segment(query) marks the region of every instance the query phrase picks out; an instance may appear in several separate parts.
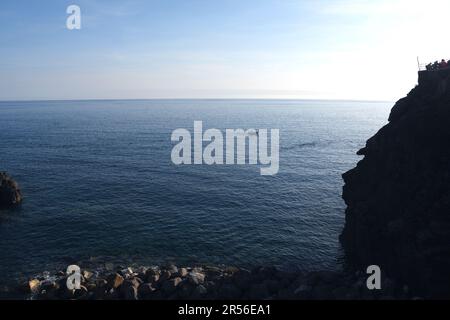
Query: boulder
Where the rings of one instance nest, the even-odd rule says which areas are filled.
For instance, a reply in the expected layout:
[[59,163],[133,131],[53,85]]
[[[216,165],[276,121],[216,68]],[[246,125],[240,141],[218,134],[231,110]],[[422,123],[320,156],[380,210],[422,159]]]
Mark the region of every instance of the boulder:
[[188,281],[193,284],[196,285],[203,284],[205,280],[205,275],[202,273],[198,271],[192,270],[187,276]]
[[40,288],[40,284],[41,282],[37,279],[33,279],[28,282],[28,291],[31,293],[36,293],[38,292]]
[[141,297],[143,299],[147,299],[151,297],[151,296],[156,290],[152,285],[151,283],[144,283],[139,286],[138,291],[139,297]]
[[161,290],[167,295],[169,295],[173,294],[176,290],[177,288],[183,280],[181,278],[177,277],[176,278],[170,279],[163,282],[161,286]]
[[116,273],[115,274],[111,274],[108,278],[108,284],[110,288],[116,289],[121,286],[124,281],[124,279],[120,274]]
[[188,271],[186,268],[180,268],[178,271],[178,276],[183,278],[187,276],[189,272]]
[[163,271],[159,277],[159,282],[164,282],[172,277],[172,273],[170,271],[166,270],[167,271]]
[[92,278],[93,274],[93,273],[87,270],[84,270],[82,274],[85,280],[88,280]]
[[123,296],[125,300],[138,300],[138,288],[134,286],[127,286],[123,291]]

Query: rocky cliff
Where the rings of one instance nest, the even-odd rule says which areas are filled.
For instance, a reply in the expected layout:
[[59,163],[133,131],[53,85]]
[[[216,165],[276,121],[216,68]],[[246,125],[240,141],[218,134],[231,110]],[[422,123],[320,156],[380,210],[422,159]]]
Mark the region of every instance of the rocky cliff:
[[407,96],[396,103],[391,112],[388,124],[374,136],[368,140],[366,146],[357,153],[363,157],[356,167],[343,175],[344,180],[343,197],[347,205],[345,227],[341,236],[341,240],[350,264],[354,266],[365,267],[372,264],[377,264],[390,276],[409,285],[411,289],[433,298],[450,298],[450,69],[440,71],[419,73],[419,84]]
[[0,171],[0,207],[12,206],[20,203],[22,199],[21,192],[17,183],[10,177],[5,173]]

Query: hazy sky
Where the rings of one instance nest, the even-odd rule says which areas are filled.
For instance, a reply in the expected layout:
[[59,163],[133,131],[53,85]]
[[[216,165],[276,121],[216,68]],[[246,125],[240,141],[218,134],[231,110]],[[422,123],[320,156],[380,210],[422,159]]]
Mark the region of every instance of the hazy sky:
[[[0,100],[30,99],[201,98],[298,98],[395,100],[403,96],[415,85],[417,76],[417,55],[425,62],[442,58],[450,59],[450,0],[413,1],[409,0],[329,0],[141,0],[124,1],[76,0],[71,1],[57,0],[0,0]],[[82,30],[66,30],[66,8],[72,4],[80,5],[82,12]]]

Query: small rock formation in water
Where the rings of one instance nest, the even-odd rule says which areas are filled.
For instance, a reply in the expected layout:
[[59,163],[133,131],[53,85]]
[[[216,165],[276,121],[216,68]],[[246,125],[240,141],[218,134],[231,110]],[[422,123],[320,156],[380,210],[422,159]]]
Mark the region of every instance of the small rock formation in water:
[[22,201],[22,197],[20,189],[17,183],[9,176],[4,172],[0,172],[0,207],[4,207],[16,205]]
[[450,298],[450,70],[432,71],[419,72],[419,84],[407,96],[396,103],[391,112],[388,124],[374,136],[368,140],[366,146],[357,153],[365,156],[356,167],[343,175],[344,180],[343,197],[347,205],[345,229],[340,237],[350,264],[364,268],[375,263],[390,276],[409,285],[415,291],[424,293],[425,297],[440,298]]

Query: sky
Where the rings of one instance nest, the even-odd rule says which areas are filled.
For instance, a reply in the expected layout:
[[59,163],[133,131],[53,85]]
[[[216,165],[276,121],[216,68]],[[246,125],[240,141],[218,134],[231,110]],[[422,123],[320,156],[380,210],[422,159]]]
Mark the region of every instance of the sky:
[[[417,57],[424,63],[443,58],[450,59],[450,42],[447,38],[450,30],[450,1],[446,0],[304,0],[104,0],[0,0],[0,100],[133,99],[190,98],[208,99],[245,98],[272,99],[338,99],[395,101],[407,94],[417,82]],[[67,7],[74,4],[81,8],[81,30],[67,30]]]

